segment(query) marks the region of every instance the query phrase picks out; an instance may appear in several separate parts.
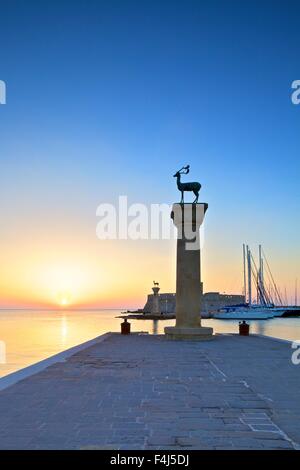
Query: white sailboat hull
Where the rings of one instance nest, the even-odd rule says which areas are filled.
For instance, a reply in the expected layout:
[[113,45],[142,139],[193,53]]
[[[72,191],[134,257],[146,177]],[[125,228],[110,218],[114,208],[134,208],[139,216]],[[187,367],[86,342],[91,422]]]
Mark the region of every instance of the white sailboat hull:
[[281,314],[277,313],[271,309],[263,308],[259,308],[255,308],[235,309],[231,311],[227,311],[221,312],[216,313],[213,318],[218,319],[227,319],[248,320],[264,320],[272,318],[275,316],[281,316]]
[[231,319],[242,320],[264,320],[268,319],[273,318],[273,315],[270,315],[265,313],[259,314],[255,312],[244,313],[238,312],[234,312],[236,313],[222,313],[216,314],[212,317],[215,319],[222,319],[227,320]]

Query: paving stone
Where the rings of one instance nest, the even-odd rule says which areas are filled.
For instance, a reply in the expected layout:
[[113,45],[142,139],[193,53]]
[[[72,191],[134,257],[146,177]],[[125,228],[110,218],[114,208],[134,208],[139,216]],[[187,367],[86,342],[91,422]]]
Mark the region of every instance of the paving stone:
[[[57,364],[0,392],[0,449],[75,449],[88,448],[178,450],[205,449],[277,449],[292,448],[300,443],[300,407],[298,391],[300,387],[300,370],[290,364],[290,345],[258,337],[218,336],[212,342],[174,342],[166,340],[164,336],[144,336],[132,335],[128,338],[114,333],[106,341],[83,350],[62,363]],[[287,440],[286,436],[295,442]]]
[[270,424],[252,424],[251,427],[252,430],[257,431],[266,431],[275,432],[279,432],[279,430],[277,426]]

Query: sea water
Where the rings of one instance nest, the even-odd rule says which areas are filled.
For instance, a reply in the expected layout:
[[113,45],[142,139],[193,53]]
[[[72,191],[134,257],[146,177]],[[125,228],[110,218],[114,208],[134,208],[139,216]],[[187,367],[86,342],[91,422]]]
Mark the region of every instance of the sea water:
[[[110,331],[119,332],[122,319],[116,317],[121,314],[121,310],[88,310],[84,311],[68,310],[41,311],[35,310],[0,310],[0,377],[15,371]],[[300,340],[300,318],[278,318],[269,320],[250,321],[251,332],[289,340]],[[175,324],[175,320],[130,320],[132,331],[144,331],[150,334],[163,334],[165,326],[171,326]],[[215,333],[237,333],[239,320],[220,320],[208,319],[202,321],[202,326],[212,326]]]

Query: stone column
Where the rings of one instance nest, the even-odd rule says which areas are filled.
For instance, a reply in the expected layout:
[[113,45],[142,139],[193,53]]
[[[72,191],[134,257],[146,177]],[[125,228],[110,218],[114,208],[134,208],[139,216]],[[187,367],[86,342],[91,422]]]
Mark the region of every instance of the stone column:
[[177,204],[173,205],[171,216],[177,229],[177,262],[176,285],[176,327],[165,327],[165,333],[169,339],[176,339],[203,340],[212,339],[213,329],[201,326],[201,281],[200,258],[200,235],[199,230],[202,223],[208,206],[204,203],[194,204]]
[[154,287],[152,288],[153,292],[153,298],[152,309],[151,313],[154,314],[160,314],[160,308],[159,295],[158,293],[160,289],[159,287]]

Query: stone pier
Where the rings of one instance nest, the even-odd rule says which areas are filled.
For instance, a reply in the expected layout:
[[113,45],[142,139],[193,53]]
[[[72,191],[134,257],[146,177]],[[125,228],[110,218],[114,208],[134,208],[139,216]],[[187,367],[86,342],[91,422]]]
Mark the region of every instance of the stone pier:
[[110,334],[75,354],[48,367],[24,379],[0,392],[0,449],[49,450],[53,449],[170,450],[185,452],[195,449],[201,450],[222,449],[300,449],[300,402],[299,397],[300,381],[299,366],[292,364],[291,355],[294,351],[289,343],[256,336],[243,337],[236,335],[215,335],[214,341],[201,342],[181,341],[168,341],[165,335]]

